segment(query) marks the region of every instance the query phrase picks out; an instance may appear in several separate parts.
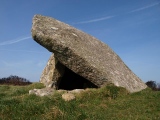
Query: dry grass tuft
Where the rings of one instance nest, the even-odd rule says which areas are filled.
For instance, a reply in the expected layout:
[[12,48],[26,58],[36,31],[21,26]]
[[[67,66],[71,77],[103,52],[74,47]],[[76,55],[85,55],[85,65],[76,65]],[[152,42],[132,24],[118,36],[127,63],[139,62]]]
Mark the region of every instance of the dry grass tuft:
[[64,115],[64,113],[56,106],[51,108],[50,108],[49,112],[44,114],[44,118],[49,120],[54,119],[62,118]]

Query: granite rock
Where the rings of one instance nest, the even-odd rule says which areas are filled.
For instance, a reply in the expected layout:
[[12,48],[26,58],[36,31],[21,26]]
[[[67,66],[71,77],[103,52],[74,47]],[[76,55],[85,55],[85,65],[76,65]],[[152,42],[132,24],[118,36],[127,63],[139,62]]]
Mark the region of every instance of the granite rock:
[[60,81],[64,73],[65,68],[54,56],[54,55],[53,53],[48,61],[46,66],[42,73],[40,78],[40,82],[42,83],[47,87],[56,89],[58,83],[56,82]]
[[74,94],[70,93],[66,93],[62,94],[62,99],[64,99],[66,101],[70,101],[75,99],[76,98]]
[[35,41],[47,49],[51,52],[53,52],[58,61],[65,66],[77,74],[85,78],[99,87],[105,86],[109,83],[113,83],[114,85],[119,86],[126,88],[129,92],[136,92],[145,89],[147,86],[143,83],[141,79],[134,74],[125,64],[121,59],[109,46],[88,34],[81,31],[55,19],[50,17],[47,17],[39,15],[35,15],[33,19],[32,30],[32,36]]
[[52,95],[54,91],[54,89],[48,88],[44,88],[42,89],[37,89],[29,90],[29,95],[34,94],[41,97],[45,96]]

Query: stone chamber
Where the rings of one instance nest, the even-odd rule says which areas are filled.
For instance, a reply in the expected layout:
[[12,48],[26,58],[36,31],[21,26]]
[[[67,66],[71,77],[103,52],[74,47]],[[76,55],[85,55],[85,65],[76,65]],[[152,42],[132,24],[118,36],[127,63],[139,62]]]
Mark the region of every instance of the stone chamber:
[[79,89],[94,88],[98,88],[98,86],[97,86],[88,80],[81,76],[75,73],[71,70],[69,68],[65,67],[65,72],[62,78],[60,79],[62,80],[59,80],[57,85],[57,89],[61,89],[68,90]]

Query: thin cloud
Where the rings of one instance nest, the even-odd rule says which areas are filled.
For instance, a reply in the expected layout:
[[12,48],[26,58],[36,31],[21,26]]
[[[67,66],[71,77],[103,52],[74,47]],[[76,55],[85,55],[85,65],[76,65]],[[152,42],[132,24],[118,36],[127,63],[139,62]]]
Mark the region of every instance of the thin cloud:
[[76,22],[78,23],[72,23],[75,24],[83,24],[96,22],[105,20],[110,19],[116,16],[106,16],[108,17],[104,17],[90,20],[86,21]]
[[27,36],[29,37],[25,37],[17,39],[4,42],[0,43],[0,46],[8,45],[20,42],[31,38],[31,36]]
[[18,52],[26,52],[35,53],[39,53],[50,54],[50,52],[43,52],[35,51],[23,50],[14,50],[4,49],[0,49],[0,51],[5,51]]
[[[114,15],[112,16],[108,16],[100,18],[88,20],[89,21],[84,21],[73,23],[74,24],[85,24],[90,23],[97,22],[110,19],[115,17],[119,15]],[[143,7],[133,10],[127,13],[131,13],[141,11],[155,6],[160,4],[160,2],[156,2],[158,3],[154,3],[154,4]],[[124,14],[125,14],[125,13],[124,12]]]
[[3,63],[4,66],[9,67],[17,67],[15,68],[23,66],[25,65],[25,66],[29,64],[33,64],[33,61],[29,60],[22,61],[20,62],[16,62],[10,61],[10,62],[2,60],[0,60],[2,64]]
[[156,3],[154,3],[154,4],[143,7],[133,10],[127,13],[131,13],[141,11],[155,6],[160,4],[160,2]]

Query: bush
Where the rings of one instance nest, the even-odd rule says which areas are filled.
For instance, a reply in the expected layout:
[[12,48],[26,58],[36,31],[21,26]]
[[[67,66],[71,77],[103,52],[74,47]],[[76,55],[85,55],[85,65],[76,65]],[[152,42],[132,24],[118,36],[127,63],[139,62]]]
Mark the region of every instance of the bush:
[[10,76],[6,78],[1,78],[0,80],[0,84],[4,84],[7,85],[5,84],[10,85],[27,85],[32,84],[30,81],[24,78],[16,76],[10,75],[12,76]]
[[160,91],[160,84],[158,84],[154,81],[151,80],[151,81],[146,82],[146,85],[150,88],[155,91]]

